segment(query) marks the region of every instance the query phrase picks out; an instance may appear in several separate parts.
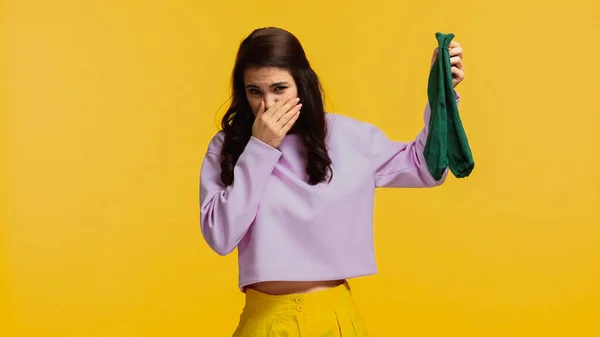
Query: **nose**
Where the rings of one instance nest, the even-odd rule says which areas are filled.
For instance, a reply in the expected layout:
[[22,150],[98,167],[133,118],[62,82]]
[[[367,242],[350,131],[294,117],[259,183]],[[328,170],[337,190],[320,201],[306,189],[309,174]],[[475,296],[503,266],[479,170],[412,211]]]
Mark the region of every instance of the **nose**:
[[274,104],[278,101],[278,99],[277,95],[269,94],[265,94],[263,100],[264,98],[265,104],[265,109],[268,109]]

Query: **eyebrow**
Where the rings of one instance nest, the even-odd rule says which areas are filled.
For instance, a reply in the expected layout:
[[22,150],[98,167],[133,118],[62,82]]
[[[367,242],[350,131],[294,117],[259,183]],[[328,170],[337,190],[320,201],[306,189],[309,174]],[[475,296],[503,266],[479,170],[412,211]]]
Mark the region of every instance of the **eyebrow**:
[[[271,88],[280,86],[285,85],[289,84],[288,83],[284,81],[280,81],[282,82],[277,82],[270,85]],[[260,88],[257,85],[253,84],[250,84],[246,85],[246,88]]]

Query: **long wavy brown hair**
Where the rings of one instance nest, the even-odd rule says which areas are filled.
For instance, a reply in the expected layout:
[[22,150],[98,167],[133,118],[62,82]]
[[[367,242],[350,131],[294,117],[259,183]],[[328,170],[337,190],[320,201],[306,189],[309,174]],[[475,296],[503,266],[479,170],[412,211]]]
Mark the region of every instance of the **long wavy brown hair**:
[[312,186],[331,179],[333,174],[325,140],[327,133],[327,125],[325,117],[322,86],[317,75],[311,67],[300,42],[292,33],[279,28],[269,27],[255,30],[241,42],[237,55],[232,75],[232,90],[231,103],[221,122],[221,126],[225,136],[222,150],[221,175],[222,182],[227,186],[232,184],[234,180],[234,167],[251,136],[254,117],[246,96],[244,81],[244,73],[246,69],[257,67],[271,67],[287,70],[295,80],[298,91],[298,95],[302,100],[303,105],[301,114],[290,132],[301,135],[305,147],[306,159],[305,169],[308,176],[308,183]]

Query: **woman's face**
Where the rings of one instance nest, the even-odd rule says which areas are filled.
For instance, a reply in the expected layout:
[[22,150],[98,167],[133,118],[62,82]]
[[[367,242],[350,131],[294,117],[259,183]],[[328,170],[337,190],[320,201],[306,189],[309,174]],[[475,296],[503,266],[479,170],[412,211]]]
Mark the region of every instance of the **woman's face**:
[[261,101],[265,101],[265,111],[276,102],[285,99],[288,95],[295,99],[298,95],[298,91],[294,80],[290,73],[286,70],[275,68],[249,68],[244,73],[244,83],[248,102],[255,116]]

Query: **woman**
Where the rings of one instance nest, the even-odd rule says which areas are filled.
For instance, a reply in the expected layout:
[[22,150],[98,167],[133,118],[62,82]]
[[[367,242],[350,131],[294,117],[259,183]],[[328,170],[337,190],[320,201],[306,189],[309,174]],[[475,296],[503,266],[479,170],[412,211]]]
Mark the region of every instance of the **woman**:
[[[365,326],[353,300],[347,279],[377,273],[373,247],[373,208],[375,187],[431,187],[443,184],[446,174],[437,182],[430,174],[423,156],[427,133],[426,126],[412,142],[391,141],[373,125],[340,115],[325,112],[319,80],[309,63],[300,42],[289,32],[276,28],[255,29],[240,45],[232,77],[232,102],[222,121],[222,129],[211,141],[203,161],[200,180],[201,231],[209,246],[220,255],[230,254],[237,247],[239,266],[239,287],[246,295],[246,303],[234,336],[368,336]],[[452,42],[450,53],[455,86],[463,79],[462,50],[457,42]],[[429,107],[425,108],[424,125],[428,125]]]

